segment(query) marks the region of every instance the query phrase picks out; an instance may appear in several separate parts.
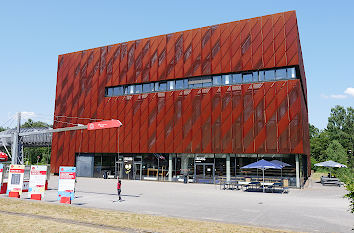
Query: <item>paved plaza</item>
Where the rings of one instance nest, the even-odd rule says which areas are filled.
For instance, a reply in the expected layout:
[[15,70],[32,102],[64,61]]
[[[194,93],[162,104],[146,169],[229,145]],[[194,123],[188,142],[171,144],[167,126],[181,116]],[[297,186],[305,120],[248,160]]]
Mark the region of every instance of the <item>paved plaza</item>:
[[[318,232],[350,232],[354,225],[354,215],[348,212],[349,201],[343,198],[345,191],[344,187],[327,186],[323,187],[314,181],[309,188],[299,190],[291,188],[289,194],[265,193],[251,193],[238,190],[220,190],[218,185],[173,183],[165,182],[144,181],[122,180],[122,202],[117,202],[116,179],[77,178],[76,197],[72,204],[77,206],[98,208],[174,217],[203,220],[227,222],[237,224],[258,226],[299,231]],[[45,202],[58,202],[56,199],[58,183],[58,176],[50,176],[49,189],[46,193]]]

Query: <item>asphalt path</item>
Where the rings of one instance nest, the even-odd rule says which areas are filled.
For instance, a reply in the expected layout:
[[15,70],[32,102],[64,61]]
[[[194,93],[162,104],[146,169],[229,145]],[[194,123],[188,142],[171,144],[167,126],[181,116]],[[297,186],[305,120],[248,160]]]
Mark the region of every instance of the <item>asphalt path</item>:
[[[239,190],[220,190],[218,185],[202,184],[191,184],[145,181],[122,180],[122,201],[118,201],[116,186],[116,180],[112,179],[86,178],[77,178],[75,199],[71,202],[73,206],[107,209],[163,216],[178,217],[190,219],[217,221],[245,225],[257,226],[288,230],[311,232],[350,232],[354,225],[354,215],[348,211],[349,201],[343,197],[346,192],[344,187],[326,186],[313,182],[307,189],[290,189],[289,194],[246,192]],[[47,202],[57,202],[58,176],[51,176],[49,183],[49,188],[44,199]]]

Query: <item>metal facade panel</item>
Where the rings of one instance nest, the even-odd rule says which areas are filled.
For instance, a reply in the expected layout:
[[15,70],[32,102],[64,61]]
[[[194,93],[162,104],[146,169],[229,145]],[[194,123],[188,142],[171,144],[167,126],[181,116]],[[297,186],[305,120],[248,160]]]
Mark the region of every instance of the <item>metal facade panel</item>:
[[[121,153],[296,153],[309,154],[306,83],[295,11],[282,13],[201,28],[118,44],[62,55],[58,59],[58,72],[55,107],[55,116],[54,128],[70,126],[72,124],[86,124],[95,119],[120,119],[123,123],[123,127],[119,129],[119,149]],[[104,96],[105,87],[112,86],[211,74],[216,74],[288,66],[299,66],[301,80],[294,80],[198,89],[109,98]],[[111,129],[94,132],[58,133],[53,134],[52,172],[57,170],[60,165],[74,165],[74,153],[112,153],[117,152],[118,130]]]

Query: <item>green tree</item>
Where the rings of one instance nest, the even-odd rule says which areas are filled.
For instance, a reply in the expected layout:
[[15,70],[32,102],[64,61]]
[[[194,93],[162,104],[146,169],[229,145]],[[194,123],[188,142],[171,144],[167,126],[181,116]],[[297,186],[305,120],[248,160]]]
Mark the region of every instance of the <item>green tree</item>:
[[343,107],[338,105],[331,109],[330,117],[328,119],[327,131],[331,141],[336,140],[344,147],[347,153],[354,150],[354,110],[351,106],[346,109]]
[[51,147],[27,147],[25,148],[24,149],[24,154],[29,164],[37,164],[37,162],[41,164],[49,164],[50,162]]
[[348,156],[345,150],[341,144],[336,140],[335,140],[331,142],[325,152],[321,160],[321,161],[332,160],[343,164],[347,164],[348,158]]
[[0,126],[0,132],[3,131],[7,130],[5,128]]
[[51,127],[50,125],[44,122],[38,121],[33,121],[32,119],[28,119],[25,123],[21,125],[21,128],[29,128],[44,127]]
[[[330,138],[327,131],[325,130],[321,130],[321,131],[316,128],[314,131],[318,131],[314,134],[312,134],[312,138],[310,138],[310,146],[311,156],[314,161],[311,162],[317,161],[315,162],[321,161],[322,158],[325,153],[326,150],[330,143]],[[314,164],[313,162],[312,165]]]
[[309,133],[310,139],[316,137],[320,134],[320,130],[318,128],[311,124],[309,124]]

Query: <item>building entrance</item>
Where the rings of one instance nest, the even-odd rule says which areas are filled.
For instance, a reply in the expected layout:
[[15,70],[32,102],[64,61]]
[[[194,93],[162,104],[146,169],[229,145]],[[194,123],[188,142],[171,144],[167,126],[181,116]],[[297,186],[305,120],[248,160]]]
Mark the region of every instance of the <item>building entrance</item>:
[[213,163],[195,163],[195,165],[194,172],[195,170],[194,178],[197,183],[214,183],[215,175],[215,168]]
[[122,179],[128,179],[141,180],[142,178],[142,162],[140,161],[134,161],[134,158],[132,157],[123,157],[125,158],[120,158],[116,163],[116,174]]

